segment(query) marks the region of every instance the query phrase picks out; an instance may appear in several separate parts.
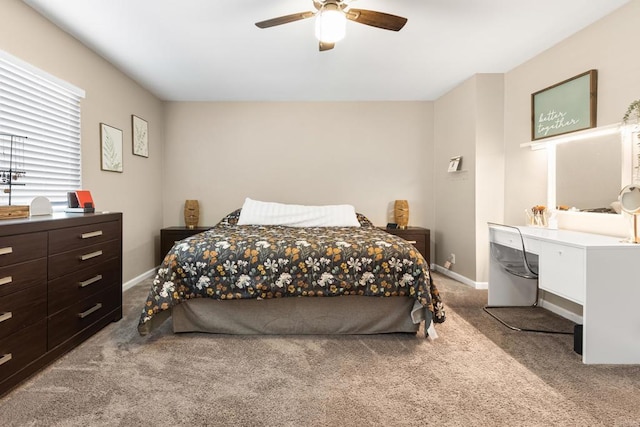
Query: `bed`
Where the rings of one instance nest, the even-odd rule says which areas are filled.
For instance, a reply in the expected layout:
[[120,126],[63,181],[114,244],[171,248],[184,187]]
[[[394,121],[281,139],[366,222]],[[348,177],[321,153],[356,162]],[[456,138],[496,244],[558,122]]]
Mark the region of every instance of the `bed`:
[[243,221],[243,211],[249,212],[246,201],[244,207],[225,216],[214,228],[177,242],[167,254],[158,270],[141,313],[138,330],[141,335],[148,334],[171,317],[174,332],[203,332],[237,334],[370,334],[400,332],[416,333],[422,324],[426,335],[434,339],[437,335],[433,324],[445,321],[445,313],[439,293],[432,280],[427,262],[413,245],[374,226],[364,215],[353,212],[355,224],[322,226],[308,226],[308,220],[293,225],[272,220],[273,216],[264,223]]

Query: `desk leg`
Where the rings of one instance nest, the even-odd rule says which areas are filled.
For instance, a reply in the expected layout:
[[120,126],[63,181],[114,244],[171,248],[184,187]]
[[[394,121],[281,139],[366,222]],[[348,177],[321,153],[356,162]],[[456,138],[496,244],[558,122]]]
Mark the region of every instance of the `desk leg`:
[[606,249],[594,249],[587,252],[587,283],[585,293],[585,303],[583,307],[583,362],[590,364],[640,364],[640,286],[638,286],[638,260],[640,256],[640,248],[619,247]]

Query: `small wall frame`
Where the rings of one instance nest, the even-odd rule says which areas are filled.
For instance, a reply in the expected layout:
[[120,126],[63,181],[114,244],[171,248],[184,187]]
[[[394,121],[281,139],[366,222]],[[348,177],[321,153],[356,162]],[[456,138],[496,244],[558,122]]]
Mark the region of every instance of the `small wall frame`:
[[106,171],[119,172],[123,172],[123,134],[122,130],[116,128],[100,122],[101,161],[101,169]]
[[139,156],[147,158],[149,157],[148,139],[148,123],[143,119],[135,115],[132,115],[132,144],[133,154]]

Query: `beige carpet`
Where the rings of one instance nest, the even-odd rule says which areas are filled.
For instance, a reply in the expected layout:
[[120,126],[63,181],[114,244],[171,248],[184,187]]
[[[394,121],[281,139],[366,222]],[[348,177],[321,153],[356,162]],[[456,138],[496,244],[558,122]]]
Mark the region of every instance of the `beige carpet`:
[[[573,351],[572,337],[517,333],[507,330],[481,311],[487,291],[477,291],[436,274],[436,281],[448,307],[448,321],[436,327],[441,337],[433,342],[414,335],[344,336],[228,336],[200,334],[172,335],[169,323],[147,337],[139,337],[135,328],[148,285],[139,285],[124,293],[124,319],[111,325],[0,400],[0,426],[107,426],[168,425],[255,426],[410,426],[425,425],[450,426],[576,426],[640,426],[640,368],[636,366],[585,366]],[[552,315],[542,315],[544,322],[569,329],[572,324]]]

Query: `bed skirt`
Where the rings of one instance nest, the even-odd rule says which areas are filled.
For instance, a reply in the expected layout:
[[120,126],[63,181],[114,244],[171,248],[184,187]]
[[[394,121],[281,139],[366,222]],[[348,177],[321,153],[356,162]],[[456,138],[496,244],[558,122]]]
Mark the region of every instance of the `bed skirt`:
[[409,333],[417,333],[421,321],[426,320],[428,327],[431,323],[430,312],[424,309],[411,297],[385,297],[339,296],[341,297],[278,298],[263,300],[232,300],[224,301],[202,298],[189,300],[172,308],[173,332],[201,332],[231,334],[276,334],[280,335],[299,334],[370,334],[404,332]]

